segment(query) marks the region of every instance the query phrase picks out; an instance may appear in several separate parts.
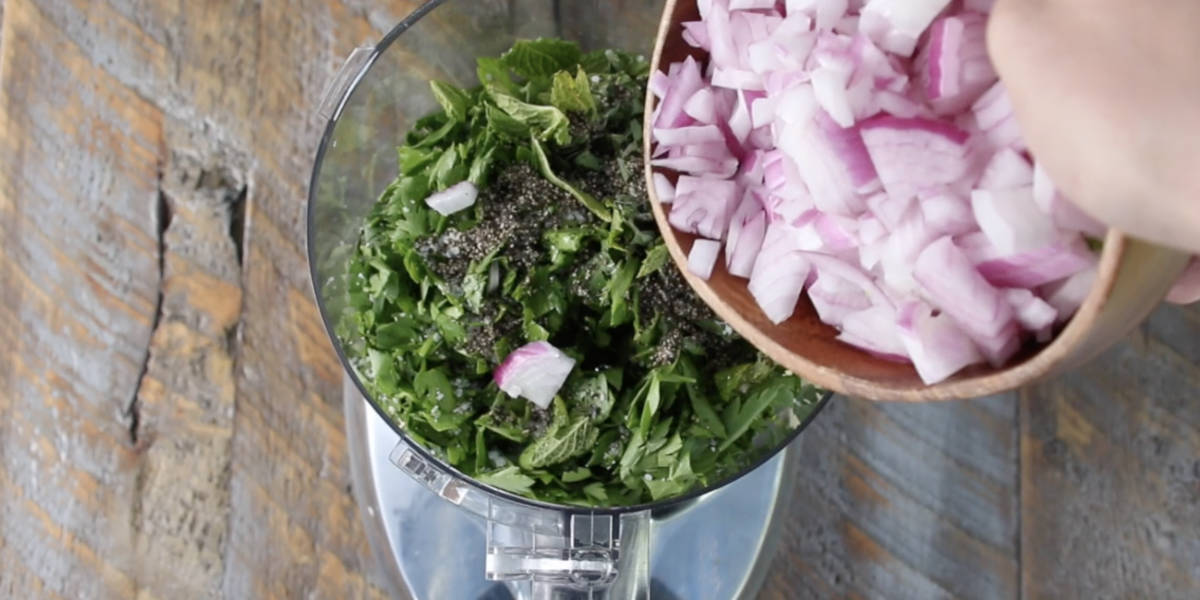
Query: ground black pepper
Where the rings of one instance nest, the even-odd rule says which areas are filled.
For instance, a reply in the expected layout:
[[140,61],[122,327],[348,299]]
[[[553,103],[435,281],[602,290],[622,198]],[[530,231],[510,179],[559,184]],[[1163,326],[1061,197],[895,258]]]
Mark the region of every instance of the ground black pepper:
[[525,163],[518,163],[503,170],[491,184],[481,192],[478,202],[488,208],[482,221],[464,232],[451,227],[441,234],[419,240],[415,247],[426,263],[442,280],[453,284],[461,282],[471,265],[499,249],[512,266],[526,272],[543,259],[542,235],[544,231],[572,224],[592,223],[594,219],[572,196],[543,178]]

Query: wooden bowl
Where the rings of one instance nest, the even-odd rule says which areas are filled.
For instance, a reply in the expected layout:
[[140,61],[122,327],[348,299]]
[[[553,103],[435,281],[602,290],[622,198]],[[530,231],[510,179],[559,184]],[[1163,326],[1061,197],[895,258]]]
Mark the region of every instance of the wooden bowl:
[[[1005,366],[998,369],[985,365],[975,365],[938,384],[924,385],[911,365],[883,360],[836,340],[837,330],[821,322],[806,296],[802,298],[793,317],[778,325],[770,323],[747,290],[746,280],[728,274],[721,256],[709,281],[693,276],[685,266],[695,236],[671,228],[650,176],[657,171],[674,181],[679,173],[651,167],[651,116],[658,101],[648,93],[645,109],[645,173],[653,213],[672,257],[688,282],[712,309],[755,346],[784,367],[814,383],[839,393],[878,400],[927,401],[976,397],[1011,390],[1085,362],[1122,338],[1159,304],[1190,259],[1187,254],[1127,237],[1117,230],[1108,230],[1099,264],[1097,282],[1077,313],[1049,344],[1028,344]],[[654,70],[692,55],[699,60],[707,57],[682,41],[680,22],[699,19],[695,0],[668,0],[660,23],[652,64]]]

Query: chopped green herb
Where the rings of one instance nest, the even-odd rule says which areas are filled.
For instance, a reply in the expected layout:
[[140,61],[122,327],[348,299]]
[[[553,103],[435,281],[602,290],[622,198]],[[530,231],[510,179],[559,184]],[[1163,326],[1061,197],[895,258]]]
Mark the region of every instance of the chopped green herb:
[[[340,325],[345,337],[364,341],[346,351],[368,390],[411,439],[473,478],[501,489],[550,502],[595,506],[618,506],[669,498],[740,472],[779,444],[815,406],[821,392],[766,360],[707,309],[672,266],[650,215],[640,168],[642,102],[649,70],[646,60],[614,49],[584,54],[571,42],[542,39],[520,42],[499,58],[478,59],[479,86],[467,90],[438,81],[430,86],[442,110],[417,121],[398,151],[399,174],[364,223],[349,269],[350,314]],[[497,390],[491,373],[509,352],[532,340],[548,340],[578,361],[574,370],[547,411]],[[467,179],[480,189],[475,206],[444,218],[427,207],[425,197]]]

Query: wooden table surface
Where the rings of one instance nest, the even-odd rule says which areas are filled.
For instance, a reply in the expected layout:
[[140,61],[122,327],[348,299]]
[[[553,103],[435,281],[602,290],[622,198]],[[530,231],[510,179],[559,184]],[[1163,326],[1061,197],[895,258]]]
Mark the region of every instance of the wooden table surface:
[[[377,38],[415,5],[412,1],[330,0],[3,0],[0,14],[0,598],[377,598],[388,594],[374,566],[351,491],[339,390],[341,372],[316,313],[307,273],[303,231],[307,180],[321,124],[312,114],[322,87],[352,47]],[[941,406],[886,405],[839,397],[801,438],[806,463],[763,597],[1200,598],[1200,310],[1163,307],[1125,342],[1083,370],[1017,394]],[[586,34],[588,19],[612,17],[649,0],[616,0],[606,15],[583,15],[571,0],[479,0],[482,11],[551,11],[577,34]]]

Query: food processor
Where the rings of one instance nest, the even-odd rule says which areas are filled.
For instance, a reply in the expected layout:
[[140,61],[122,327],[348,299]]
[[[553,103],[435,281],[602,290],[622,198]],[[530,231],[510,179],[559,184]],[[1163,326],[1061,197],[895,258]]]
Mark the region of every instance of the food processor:
[[362,222],[397,170],[396,150],[412,122],[439,107],[428,88],[433,78],[462,86],[474,85],[476,57],[499,55],[517,39],[550,36],[577,40],[585,51],[609,47],[648,52],[662,2],[613,3],[606,0],[570,0],[570,10],[602,15],[622,7],[620,18],[596,18],[580,24],[580,32],[562,26],[560,2],[545,2],[542,10],[516,10],[514,2],[427,1],[375,45],[354,50],[327,89],[317,113],[326,124],[318,150],[309,191],[308,254],[317,301],[330,338],[345,368],[343,395],[354,488],[374,553],[396,595],[422,599],[579,598],[752,598],[769,563],[781,508],[786,506],[799,460],[789,445],[829,400],[825,394],[778,448],[764,448],[760,458],[736,476],[674,498],[631,507],[588,508],[535,501],[473,481],[410,440],[367,393],[347,360],[347,352],[363,344],[336,326],[346,308],[346,272]]

